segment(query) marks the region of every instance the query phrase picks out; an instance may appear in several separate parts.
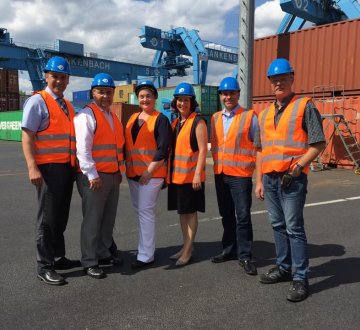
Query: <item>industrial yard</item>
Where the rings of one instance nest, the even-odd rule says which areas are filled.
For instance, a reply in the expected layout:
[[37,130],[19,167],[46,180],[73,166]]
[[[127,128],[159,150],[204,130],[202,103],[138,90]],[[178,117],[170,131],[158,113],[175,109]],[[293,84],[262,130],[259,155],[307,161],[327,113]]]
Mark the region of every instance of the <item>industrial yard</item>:
[[[121,184],[119,205],[114,238],[124,256],[125,264],[120,267],[106,268],[108,276],[105,280],[94,280],[84,275],[82,268],[60,272],[66,276],[68,284],[61,287],[52,287],[44,285],[34,276],[36,269],[34,246],[34,227],[36,208],[36,195],[33,187],[28,181],[20,143],[0,141],[0,183],[3,190],[0,243],[1,254],[0,259],[0,328],[5,329],[128,329],[286,329],[290,328],[307,329],[358,329],[360,318],[358,311],[360,300],[359,191],[360,177],[349,170],[330,170],[310,173],[309,190],[305,211],[305,223],[308,236],[310,259],[310,285],[311,295],[306,301],[294,305],[283,299],[290,283],[283,283],[267,286],[260,284],[257,276],[251,277],[244,274],[237,262],[233,261],[222,264],[212,264],[209,259],[220,251],[222,229],[217,207],[210,157],[208,161],[206,189],[206,214],[199,214],[199,227],[193,262],[183,269],[174,269],[172,262],[167,258],[179,248],[181,240],[177,214],[166,210],[167,204],[166,190],[161,193],[157,209],[156,262],[152,267],[138,272],[131,270],[130,261],[136,251],[137,231],[136,218],[130,205],[130,194],[126,181]],[[253,197],[252,215],[254,230],[254,252],[260,274],[274,263],[275,254],[271,227],[268,222],[265,204]],[[82,216],[80,198],[75,187],[68,226],[65,234],[68,256],[74,259],[80,257],[79,237]]]
[[[358,329],[360,322],[359,306],[360,302],[360,143],[360,1],[346,0],[281,0],[276,1],[285,15],[275,34],[254,39],[250,59],[244,51],[244,43],[237,48],[203,40],[198,28],[181,26],[164,29],[144,21],[137,36],[138,47],[152,52],[147,64],[129,60],[123,61],[86,51],[86,45],[71,40],[55,39],[53,47],[26,44],[14,39],[10,28],[0,26],[0,184],[1,188],[0,249],[0,329],[290,329]],[[258,268],[258,276],[247,276],[236,260],[220,264],[211,263],[210,258],[222,251],[221,240],[223,230],[217,202],[210,147],[206,161],[206,213],[199,213],[199,226],[191,262],[185,268],[176,268],[169,257],[179,250],[182,240],[178,214],[167,210],[167,190],[162,190],[157,204],[155,264],[142,270],[132,269],[130,265],[137,252],[138,227],[127,181],[123,174],[113,237],[124,259],[123,266],[105,266],[106,280],[97,280],[85,275],[82,267],[58,271],[66,280],[66,285],[56,287],[43,284],[36,276],[35,223],[37,208],[36,190],[29,180],[21,143],[22,135],[21,124],[24,102],[30,95],[20,90],[19,80],[23,70],[28,72],[32,91],[41,90],[45,85],[43,70],[48,59],[56,55],[63,56],[70,64],[73,77],[90,79],[100,72],[107,72],[117,81],[111,111],[117,115],[125,128],[131,115],[139,110],[135,89],[140,79],[150,79],[157,88],[158,96],[155,108],[172,122],[176,117],[171,106],[175,88],[174,79],[191,82],[199,105],[197,109],[207,121],[209,137],[211,116],[222,108],[217,84],[207,81],[208,62],[233,66],[233,76],[242,84],[241,94],[251,93],[251,107],[258,114],[275,101],[267,76],[268,64],[275,58],[286,58],[292,63],[295,73],[294,91],[297,95],[310,97],[321,114],[326,142],[326,148],[310,166],[308,191],[304,213],[310,258],[309,275],[310,294],[307,300],[294,304],[285,299],[290,283],[262,285],[258,277],[276,263],[274,239],[265,202],[258,200],[253,192],[251,209],[254,237],[253,256]],[[81,256],[80,237],[82,217],[81,200],[75,184],[72,198],[69,222],[65,233],[67,258],[79,260]],[[76,112],[93,101],[89,83],[87,89],[72,90],[70,100]],[[240,62],[253,63],[245,78],[241,75]],[[240,8],[251,1],[241,1]],[[251,84],[245,85],[251,75]]]

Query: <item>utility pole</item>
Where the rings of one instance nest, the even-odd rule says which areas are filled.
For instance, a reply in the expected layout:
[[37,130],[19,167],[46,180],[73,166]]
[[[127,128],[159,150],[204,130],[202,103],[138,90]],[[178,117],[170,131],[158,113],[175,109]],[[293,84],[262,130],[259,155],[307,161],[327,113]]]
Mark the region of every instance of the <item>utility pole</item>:
[[241,88],[240,103],[244,108],[251,108],[252,106],[253,64],[253,55],[254,33],[254,0],[240,0],[239,28],[239,32],[238,75],[238,80]]

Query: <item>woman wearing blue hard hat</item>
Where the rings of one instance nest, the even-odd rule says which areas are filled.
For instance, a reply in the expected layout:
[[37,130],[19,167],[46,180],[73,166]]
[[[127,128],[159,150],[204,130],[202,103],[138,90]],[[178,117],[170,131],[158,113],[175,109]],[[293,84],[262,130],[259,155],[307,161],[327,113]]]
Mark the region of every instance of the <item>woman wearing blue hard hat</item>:
[[128,180],[132,203],[137,213],[139,224],[139,234],[138,251],[136,260],[132,262],[131,267],[135,269],[146,267],[154,262],[155,244],[155,212],[156,204],[160,191],[164,184],[167,173],[167,162],[169,150],[171,143],[171,127],[167,117],[155,110],[155,105],[158,95],[157,90],[151,81],[140,81],[135,90],[136,95],[139,101],[141,112],[133,114],[126,125],[125,134],[126,166],[126,173]]
[[198,105],[196,101],[193,87],[188,83],[183,82],[177,85],[174,94],[174,98],[171,105],[179,115],[172,125],[173,129],[173,140],[172,153],[170,159],[170,167],[168,179],[169,184],[168,189],[168,210],[177,210],[180,217],[180,221],[182,232],[184,242],[182,248],[176,253],[169,258],[176,261],[176,267],[182,267],[189,263],[192,257],[193,245],[197,230],[198,224],[197,211],[205,212],[205,172],[207,148],[207,129],[205,120],[199,115],[195,111]]

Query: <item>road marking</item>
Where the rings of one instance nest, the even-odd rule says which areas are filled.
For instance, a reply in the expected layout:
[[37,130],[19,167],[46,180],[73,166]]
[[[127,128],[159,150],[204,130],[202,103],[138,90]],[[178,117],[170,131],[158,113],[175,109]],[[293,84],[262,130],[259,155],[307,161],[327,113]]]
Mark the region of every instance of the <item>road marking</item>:
[[[314,203],[305,204],[305,207],[310,207],[324,205],[338,203],[356,200],[360,199],[360,196],[354,196],[356,197],[351,197],[340,199],[326,201]],[[206,222],[218,220],[221,220],[221,217],[213,217],[211,218],[207,218],[199,219],[199,222]],[[268,213],[268,211],[266,210],[258,210],[260,211],[255,211],[251,212],[251,215],[255,215]],[[177,223],[175,224],[168,225],[168,227],[178,226],[179,224]]]
[[7,176],[14,176],[27,174],[27,172],[19,172],[17,173],[0,173],[0,177]]

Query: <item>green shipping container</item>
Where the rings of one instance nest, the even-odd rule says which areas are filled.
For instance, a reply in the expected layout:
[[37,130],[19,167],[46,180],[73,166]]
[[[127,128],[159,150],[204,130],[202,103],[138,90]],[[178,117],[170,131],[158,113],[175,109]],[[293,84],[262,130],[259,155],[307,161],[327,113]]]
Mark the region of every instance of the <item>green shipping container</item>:
[[22,111],[9,111],[5,112],[0,112],[0,140],[4,140],[21,141],[22,131],[21,132]]
[[[221,109],[220,102],[218,94],[218,86],[209,86],[193,85],[194,91],[195,91],[196,99],[199,104],[200,108],[202,114],[206,115],[210,115],[217,111]],[[159,88],[158,91],[159,96],[156,105],[156,109],[161,110],[161,98],[168,98],[173,99],[174,90],[176,86],[172,87]]]

